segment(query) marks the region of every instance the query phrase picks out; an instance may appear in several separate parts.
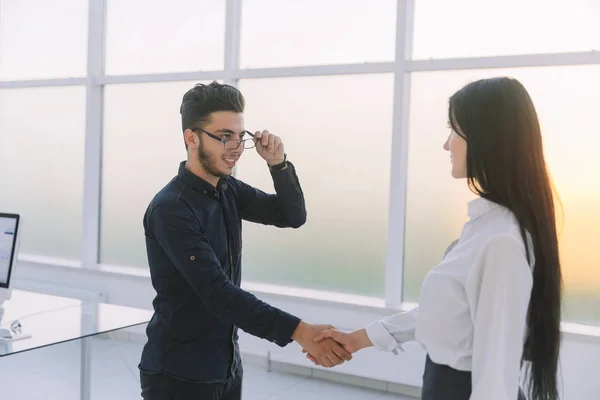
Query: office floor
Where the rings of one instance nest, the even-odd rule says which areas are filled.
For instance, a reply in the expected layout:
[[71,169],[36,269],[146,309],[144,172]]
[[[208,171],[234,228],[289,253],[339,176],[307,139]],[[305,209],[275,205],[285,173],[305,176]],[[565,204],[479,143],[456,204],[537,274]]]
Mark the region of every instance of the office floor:
[[[75,400],[79,398],[79,382],[80,346],[79,342],[70,342],[33,351],[0,358],[0,399],[48,399]],[[277,372],[269,372],[258,366],[246,364],[243,394],[243,400],[317,400],[321,399],[336,400],[409,400],[401,396]],[[113,400],[140,399],[137,366],[142,345],[97,338],[92,340],[92,400]]]

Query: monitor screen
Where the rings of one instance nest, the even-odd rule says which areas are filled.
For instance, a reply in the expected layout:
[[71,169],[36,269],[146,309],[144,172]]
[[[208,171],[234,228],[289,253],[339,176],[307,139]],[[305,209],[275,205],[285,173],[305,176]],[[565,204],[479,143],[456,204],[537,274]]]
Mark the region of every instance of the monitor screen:
[[9,286],[13,262],[16,256],[15,252],[17,233],[19,222],[19,215],[15,214],[10,214],[0,213],[0,288],[8,288]]

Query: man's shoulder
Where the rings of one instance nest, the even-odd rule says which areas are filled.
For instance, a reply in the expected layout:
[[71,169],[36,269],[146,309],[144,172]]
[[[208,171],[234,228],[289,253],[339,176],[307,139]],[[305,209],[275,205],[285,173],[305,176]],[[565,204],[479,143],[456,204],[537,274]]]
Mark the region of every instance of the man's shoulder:
[[[213,214],[218,208],[218,202],[214,201],[211,197],[203,195],[189,186],[182,180],[176,177],[157,192],[148,205],[145,216],[150,217],[157,214],[157,209],[159,215],[164,214],[171,215],[174,213],[179,215],[188,217],[193,215],[200,218],[204,215],[209,214]],[[228,189],[235,190],[236,184],[227,182]]]
[[156,193],[148,204],[146,214],[148,214],[157,207],[162,204],[170,204],[176,206],[180,201],[184,187],[184,186],[177,177],[175,177]]
[[178,192],[182,189],[182,183],[178,177],[173,177],[170,181],[159,190],[153,197],[152,202],[159,200],[164,199],[175,196],[176,197]]

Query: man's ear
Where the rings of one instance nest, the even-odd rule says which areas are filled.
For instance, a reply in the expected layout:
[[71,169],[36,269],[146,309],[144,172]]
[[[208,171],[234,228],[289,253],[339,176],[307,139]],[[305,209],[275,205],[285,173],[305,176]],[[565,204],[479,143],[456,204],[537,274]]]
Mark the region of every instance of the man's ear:
[[197,135],[189,128],[184,131],[184,137],[185,143],[189,146],[193,146],[193,147],[197,146],[197,142],[199,139]]

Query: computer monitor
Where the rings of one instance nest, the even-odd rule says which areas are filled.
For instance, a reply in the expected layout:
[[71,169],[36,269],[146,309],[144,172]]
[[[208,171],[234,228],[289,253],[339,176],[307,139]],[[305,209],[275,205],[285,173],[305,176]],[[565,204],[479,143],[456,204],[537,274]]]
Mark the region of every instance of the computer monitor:
[[0,213],[0,305],[4,299],[9,299],[11,294],[10,285],[11,276],[16,257],[17,238],[20,216],[16,214]]

